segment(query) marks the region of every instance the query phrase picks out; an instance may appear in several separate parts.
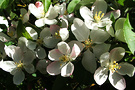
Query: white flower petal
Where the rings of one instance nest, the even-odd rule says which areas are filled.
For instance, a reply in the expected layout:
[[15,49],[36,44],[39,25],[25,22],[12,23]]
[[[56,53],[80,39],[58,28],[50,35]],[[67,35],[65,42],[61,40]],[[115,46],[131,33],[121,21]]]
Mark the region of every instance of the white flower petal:
[[44,59],[43,60],[39,60],[36,66],[37,71],[38,70],[43,74],[47,74],[46,68],[50,62],[48,59],[48,61]]
[[107,79],[108,75],[108,70],[105,68],[100,67],[95,71],[94,75],[94,79],[98,85],[102,85]]
[[44,43],[44,46],[48,48],[54,48],[60,40],[61,39],[56,39],[55,37],[51,36],[47,36],[43,39]]
[[12,61],[1,61],[0,64],[0,68],[4,70],[4,71],[11,72],[15,69],[16,69],[16,64]]
[[44,16],[44,10],[43,12],[44,8],[43,5],[38,9],[35,5],[31,3],[32,4],[29,4],[28,8],[33,15],[37,18],[45,17]]
[[28,41],[25,37],[20,37],[18,40],[18,45],[21,49],[24,53],[27,49],[26,44]]
[[109,52],[105,52],[107,53],[103,53],[100,57],[100,62],[102,67],[104,67],[105,65],[105,67],[109,65],[109,58],[110,60],[109,56]]
[[71,76],[74,70],[74,65],[70,62],[67,63],[67,64],[62,67],[61,72],[61,76],[66,77],[67,77]]
[[28,41],[24,43],[26,43],[26,47],[33,51],[34,51],[35,47],[36,49],[37,43],[30,40],[26,40]]
[[90,11],[90,9],[89,9],[85,6],[81,6],[80,9],[80,13],[83,18],[89,20],[93,20],[93,13],[94,12]]
[[93,51],[96,57],[99,58],[100,58],[101,54],[102,54],[109,51],[111,45],[109,44],[101,43],[103,44],[96,45],[92,47],[93,49]]
[[45,17],[47,17],[49,19],[53,19],[57,17],[58,15],[58,13],[52,5],[53,4],[51,4],[48,10],[48,12],[47,12]]
[[72,58],[74,61],[80,53],[81,51],[77,44],[74,44],[73,48],[72,49],[72,53],[71,51],[70,58]]
[[24,55],[23,62],[23,64],[27,65],[32,63],[32,62],[35,58],[35,53],[32,51],[28,50]]
[[62,24],[61,25],[62,28],[68,28],[68,20],[66,18],[62,17],[60,19]]
[[50,25],[57,24],[58,21],[55,19],[51,19],[45,18],[44,21],[44,23]]
[[71,49],[74,45],[75,44],[80,48],[81,52],[84,48],[83,44],[80,42],[75,40],[71,40],[73,41],[68,42],[68,44],[70,47]]
[[125,49],[121,47],[117,47],[113,49],[110,51],[110,58],[111,62],[115,61],[119,61],[124,57],[125,53]]
[[0,41],[5,42],[9,41],[10,40],[11,40],[7,35],[2,32],[0,32]]
[[28,64],[30,65],[24,65],[25,70],[30,74],[32,74],[35,70],[34,65],[32,64]]
[[46,55],[45,49],[40,46],[39,45],[36,49],[36,55],[39,59],[43,59],[47,56]]
[[115,19],[118,19],[116,18],[120,17],[120,10],[113,10],[115,11],[111,11],[105,14],[106,15],[102,18],[110,18],[111,13],[113,13]]
[[110,70],[109,79],[110,82],[116,89],[123,90],[126,88],[126,82],[124,78],[122,78],[124,77],[115,72],[113,74]]
[[96,11],[98,13],[99,11],[103,11],[101,12],[105,14],[107,9],[107,3],[103,0],[96,0],[92,7],[94,7],[93,12],[95,16]]
[[22,60],[23,56],[23,53],[20,47],[17,47],[13,45],[9,45],[11,46],[5,46],[4,50],[5,48],[5,53],[10,57],[16,62],[20,62],[18,61]]
[[50,31],[52,35],[55,35],[55,32],[58,32],[60,30],[60,26],[56,25],[50,25]]
[[51,36],[50,28],[44,28],[40,33],[40,38],[43,39],[47,36]]
[[70,53],[70,49],[69,45],[65,42],[59,42],[57,45],[60,52],[66,55],[68,55]]
[[29,19],[29,12],[25,14],[22,19],[23,23],[26,23]]
[[25,75],[22,70],[17,70],[13,77],[13,83],[17,85],[21,84],[22,82],[23,80],[24,82]]
[[68,32],[67,28],[61,28],[59,32],[60,36],[62,40],[63,41],[67,40],[69,36],[69,30]]
[[90,20],[87,20],[86,18],[85,22],[85,26],[86,24],[87,28],[94,30],[98,30],[98,23],[94,22]]
[[52,49],[54,50],[49,51],[48,58],[53,61],[58,61],[59,59],[63,54],[57,49]]
[[0,16],[0,24],[3,24],[7,26],[8,28],[9,26],[8,25],[8,21],[4,18],[6,17]]
[[21,15],[23,15],[27,13],[27,10],[23,8],[21,8],[20,11]]
[[90,31],[86,26],[82,20],[78,18],[75,18],[71,27],[72,32],[75,36],[78,41],[84,41],[88,39],[90,32]]
[[64,63],[62,62],[57,61],[50,63],[47,67],[47,72],[51,75],[57,75],[61,73],[61,69]]
[[135,67],[133,65],[126,62],[122,62],[122,63],[117,64],[122,67],[119,69],[117,69],[118,73],[121,75],[126,75],[126,74],[131,77],[134,76],[135,71]]
[[97,67],[95,55],[94,55],[88,48],[86,52],[85,50],[82,60],[82,64],[85,69],[92,73],[94,73]]
[[92,30],[90,34],[90,37],[93,43],[101,44],[102,43],[106,41],[110,36],[107,32],[101,29],[97,30]]
[[114,36],[114,30],[112,26],[108,25],[106,26],[106,30],[113,38]]
[[32,38],[34,40],[36,40],[38,38],[38,34],[34,29],[30,27],[26,27],[26,30]]
[[38,27],[41,27],[45,25],[45,19],[47,18],[42,18],[40,19],[39,19],[35,21],[35,25]]

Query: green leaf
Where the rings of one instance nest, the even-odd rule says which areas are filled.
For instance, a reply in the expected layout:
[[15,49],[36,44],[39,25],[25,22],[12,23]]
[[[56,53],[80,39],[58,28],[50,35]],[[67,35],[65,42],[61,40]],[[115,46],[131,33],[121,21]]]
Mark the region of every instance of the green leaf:
[[124,6],[124,1],[126,0],[118,0],[118,3],[123,6]]
[[130,24],[129,19],[129,15],[127,15],[127,17],[124,23],[124,34],[126,42],[128,46],[128,47],[132,53],[133,54],[134,54],[135,48],[135,33],[130,29],[133,29]]
[[6,47],[7,46],[15,44],[14,42],[10,41],[9,42],[5,42]]
[[10,5],[12,4],[14,0],[0,0],[0,9],[5,9]]
[[36,73],[33,73],[32,75],[33,77],[37,77]]
[[115,32],[116,30],[115,34],[115,38],[116,38],[121,41],[124,42],[126,42],[124,36],[124,30],[123,32],[124,25],[126,18],[119,18],[115,23]]
[[11,11],[10,14],[10,16],[11,20],[15,18],[17,15]]
[[113,23],[115,22],[114,14],[112,13],[111,12],[110,18]]
[[86,5],[90,6],[90,4],[92,4],[97,0],[82,0],[76,5],[75,10],[79,10],[81,6],[86,6]]
[[74,9],[76,6],[80,1],[81,0],[72,0],[69,4],[67,8],[68,13],[72,13],[74,10]]
[[32,38],[26,30],[21,20],[20,20],[17,27],[17,36],[18,38],[22,36],[28,39],[32,39]]
[[51,0],[42,0],[44,6],[45,14],[47,12],[50,6],[51,2]]

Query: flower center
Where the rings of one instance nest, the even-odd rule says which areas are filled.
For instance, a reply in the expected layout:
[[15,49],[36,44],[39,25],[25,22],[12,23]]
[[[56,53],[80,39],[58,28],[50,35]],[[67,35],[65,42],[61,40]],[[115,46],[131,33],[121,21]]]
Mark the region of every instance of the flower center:
[[67,9],[64,13],[64,15],[68,15]]
[[116,70],[121,68],[122,67],[118,65],[118,62],[117,64],[115,60],[110,66],[109,64],[109,68],[112,72],[112,73],[116,71],[117,72]]
[[13,31],[10,31],[6,33],[11,37],[15,36],[14,35],[14,32]]
[[40,45],[43,43],[43,40],[39,37],[36,42]]
[[22,68],[23,66],[23,62],[22,64],[21,59],[18,64],[17,62],[15,63],[17,66],[17,68]]
[[96,22],[100,22],[101,19],[104,15],[105,14],[101,12],[103,11],[99,11],[97,14],[97,11],[94,17],[94,18]]
[[70,61],[70,59],[68,55],[64,55],[59,58],[59,59],[64,62],[66,62]]
[[87,39],[89,40],[85,40],[83,43],[84,47],[87,49],[92,46],[92,42],[91,41],[93,40]]
[[59,30],[57,30],[54,35],[56,39],[62,38],[60,36]]

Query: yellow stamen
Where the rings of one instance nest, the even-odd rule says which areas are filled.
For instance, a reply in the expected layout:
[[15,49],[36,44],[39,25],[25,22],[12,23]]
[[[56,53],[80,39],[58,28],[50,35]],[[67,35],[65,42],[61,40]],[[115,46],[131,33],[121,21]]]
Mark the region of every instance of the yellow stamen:
[[18,64],[17,62],[15,63],[17,66],[17,68],[22,68],[23,66],[23,62],[22,64],[21,59]]
[[59,30],[57,30],[54,35],[56,39],[57,39],[61,38],[59,32]]
[[85,48],[87,49],[92,46],[92,42],[91,44],[92,40],[88,39],[89,40],[85,40],[84,43]]
[[66,62],[70,61],[70,59],[68,55],[64,55],[59,58],[59,59],[64,62]]
[[121,68],[122,67],[118,65],[118,62],[117,64],[115,60],[113,63],[114,64],[109,65],[109,69],[113,72],[111,73],[116,72],[118,72],[116,70]]
[[94,17],[94,18],[96,22],[100,22],[101,19],[104,15],[105,14],[101,12],[103,11],[99,11],[97,14],[97,11]]

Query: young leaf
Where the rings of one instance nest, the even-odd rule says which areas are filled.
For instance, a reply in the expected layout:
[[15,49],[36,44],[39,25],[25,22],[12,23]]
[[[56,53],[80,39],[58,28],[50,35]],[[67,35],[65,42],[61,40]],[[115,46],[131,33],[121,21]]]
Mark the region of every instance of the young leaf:
[[21,20],[20,20],[17,27],[17,36],[18,38],[22,36],[28,39],[32,39],[32,38],[26,30]]
[[126,0],[118,0],[118,3],[123,6],[124,6],[124,1]]
[[51,2],[51,0],[42,0],[44,7],[45,12],[47,12],[50,6]]
[[0,0],[0,9],[5,9],[10,5],[12,4],[14,0]]
[[76,6],[80,1],[81,0],[72,0],[69,4],[67,8],[68,13],[72,13],[74,10],[74,9]]
[[129,15],[127,15],[127,17],[124,23],[124,34],[126,42],[128,46],[128,47],[132,53],[133,54],[134,54],[135,48],[135,33],[130,29],[133,29],[130,24],[129,19]]

